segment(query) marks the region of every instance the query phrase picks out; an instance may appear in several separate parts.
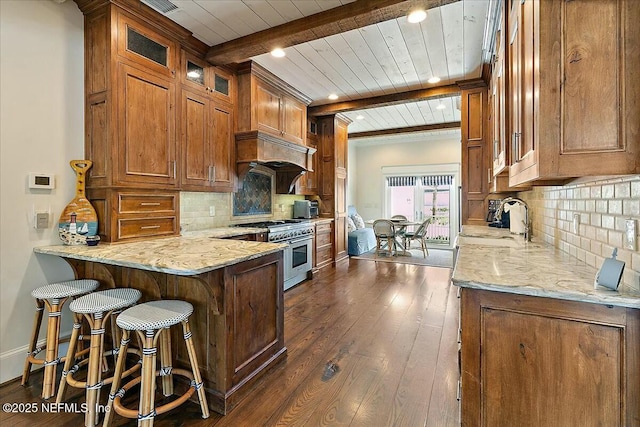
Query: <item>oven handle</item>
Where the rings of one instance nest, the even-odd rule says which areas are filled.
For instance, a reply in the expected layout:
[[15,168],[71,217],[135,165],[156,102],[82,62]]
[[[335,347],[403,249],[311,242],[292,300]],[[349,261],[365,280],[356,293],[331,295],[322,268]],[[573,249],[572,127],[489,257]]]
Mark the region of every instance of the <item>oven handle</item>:
[[309,236],[306,236],[302,237],[290,240],[286,240],[281,243],[286,243],[290,245],[295,244],[302,242],[311,241],[313,237]]

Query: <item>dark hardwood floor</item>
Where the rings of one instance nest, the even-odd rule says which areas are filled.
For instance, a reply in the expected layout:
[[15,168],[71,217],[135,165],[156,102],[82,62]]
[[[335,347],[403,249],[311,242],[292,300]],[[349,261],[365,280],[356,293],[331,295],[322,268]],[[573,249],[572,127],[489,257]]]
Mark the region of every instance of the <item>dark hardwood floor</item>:
[[[458,302],[456,288],[449,285],[450,269],[356,260],[328,270],[285,293],[285,340],[289,357],[266,375],[237,407],[224,417],[213,412],[208,420],[201,420],[198,404],[192,403],[156,418],[156,426],[416,426],[458,426],[457,377],[457,342]],[[68,426],[83,425],[83,413],[5,413],[0,413],[0,425],[7,426]],[[0,387],[1,404],[35,402],[40,406],[41,372],[34,372],[27,387],[21,387],[18,379]],[[82,390],[69,389],[67,402],[84,403]],[[115,415],[113,426],[134,425],[132,421]],[[100,398],[104,402],[109,392],[105,390]]]

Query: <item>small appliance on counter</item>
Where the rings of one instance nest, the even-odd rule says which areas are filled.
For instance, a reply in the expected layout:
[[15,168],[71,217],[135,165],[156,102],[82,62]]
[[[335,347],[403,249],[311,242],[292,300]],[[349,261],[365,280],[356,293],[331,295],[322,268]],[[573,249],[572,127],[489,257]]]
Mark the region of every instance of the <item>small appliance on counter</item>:
[[488,211],[486,221],[489,222],[488,226],[498,228],[510,228],[510,216],[509,212],[502,212],[501,219],[497,219],[496,215],[502,201],[501,199],[493,199],[488,201]]
[[304,200],[294,200],[293,218],[298,219],[309,219],[318,217],[319,210],[318,207],[318,202],[314,201]]

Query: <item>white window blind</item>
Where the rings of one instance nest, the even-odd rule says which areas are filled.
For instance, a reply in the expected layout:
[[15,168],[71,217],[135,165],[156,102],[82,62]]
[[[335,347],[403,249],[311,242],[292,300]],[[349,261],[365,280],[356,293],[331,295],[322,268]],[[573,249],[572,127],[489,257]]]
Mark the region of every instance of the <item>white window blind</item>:
[[388,176],[386,179],[388,187],[415,186],[419,181],[424,186],[448,186],[452,184],[453,180],[453,175],[431,175],[427,176]]

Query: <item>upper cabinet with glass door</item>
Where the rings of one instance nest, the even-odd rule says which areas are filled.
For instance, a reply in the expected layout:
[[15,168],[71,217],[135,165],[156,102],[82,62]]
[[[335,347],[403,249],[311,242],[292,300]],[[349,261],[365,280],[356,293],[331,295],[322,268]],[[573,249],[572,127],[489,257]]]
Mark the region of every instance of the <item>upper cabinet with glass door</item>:
[[232,74],[212,65],[201,59],[199,59],[183,51],[181,61],[181,75],[183,84],[197,90],[201,90],[208,94],[225,101],[233,103],[233,97],[234,83]]
[[176,64],[177,60],[177,45],[169,39],[151,30],[147,27],[132,19],[123,13],[120,13],[118,17],[118,53],[120,57],[141,65],[145,67],[145,71],[155,72],[170,77],[175,77]]

